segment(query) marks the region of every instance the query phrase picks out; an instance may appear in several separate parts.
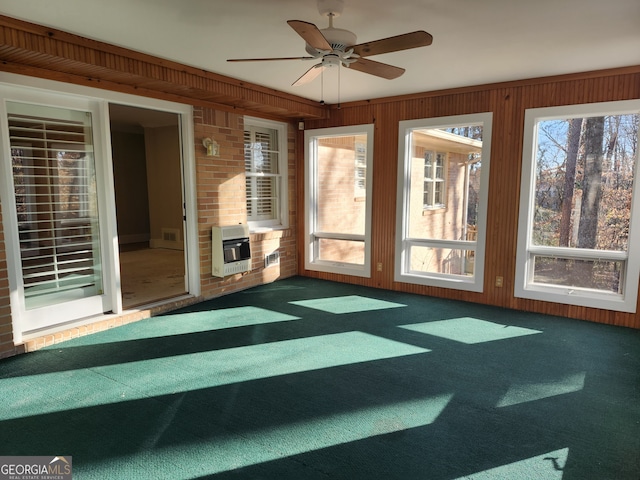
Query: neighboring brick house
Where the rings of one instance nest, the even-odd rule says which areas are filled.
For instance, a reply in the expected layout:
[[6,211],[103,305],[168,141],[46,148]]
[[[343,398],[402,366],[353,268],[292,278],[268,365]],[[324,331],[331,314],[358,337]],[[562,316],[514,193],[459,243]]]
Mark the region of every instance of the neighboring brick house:
[[[414,131],[414,156],[411,166],[410,237],[455,240],[472,240],[475,233],[475,216],[480,168],[480,154],[483,142],[436,130]],[[365,205],[363,193],[365,189],[361,158],[364,154],[364,141],[355,136],[324,137],[318,146],[318,196],[322,207],[318,216],[318,230],[350,234],[363,234]],[[456,274],[473,273],[473,257],[457,251],[450,251],[443,255],[442,250],[426,249],[423,258],[415,258],[412,267],[417,270]],[[346,263],[362,263],[364,252],[355,246],[354,242],[343,242],[339,240],[323,240],[321,257]]]
[[[322,207],[317,214],[318,230],[346,234],[364,235],[366,210],[365,196],[366,188],[366,175],[364,161],[366,139],[357,136],[323,137],[318,146],[318,195]],[[362,264],[364,260],[364,244],[332,239],[322,239],[319,258],[347,263]]]
[[[409,222],[409,237],[450,240],[475,240],[475,218],[474,214],[477,203],[480,155],[483,142],[438,130],[413,131],[413,158],[411,164],[411,182]],[[419,271],[423,271],[454,274],[473,273],[472,257],[458,250],[435,249],[422,247],[423,255],[413,255],[411,269]]]

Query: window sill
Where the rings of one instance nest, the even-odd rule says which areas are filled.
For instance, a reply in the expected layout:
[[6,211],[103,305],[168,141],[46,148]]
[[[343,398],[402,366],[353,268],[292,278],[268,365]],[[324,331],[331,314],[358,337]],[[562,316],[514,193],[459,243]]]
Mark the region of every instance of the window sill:
[[428,215],[432,213],[443,213],[446,209],[446,205],[441,205],[443,206],[431,207],[423,208],[422,215],[424,216]]
[[631,298],[627,298],[623,295],[585,289],[577,289],[566,287],[536,284],[530,284],[522,288],[516,287],[514,294],[515,298],[521,298],[546,302],[616,311],[630,313],[636,313],[636,296],[631,294]]
[[285,232],[289,230],[289,227],[279,226],[274,226],[270,227],[260,227],[252,228],[250,227],[249,231],[250,235],[261,237],[261,241],[270,238],[279,238],[284,236]]

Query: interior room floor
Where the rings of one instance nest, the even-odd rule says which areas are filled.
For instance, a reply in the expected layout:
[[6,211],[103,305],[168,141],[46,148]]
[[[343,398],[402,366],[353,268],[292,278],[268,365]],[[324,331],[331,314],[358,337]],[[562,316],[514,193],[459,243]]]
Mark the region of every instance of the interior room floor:
[[297,277],[257,287],[158,316],[0,361],[0,452],[4,455],[65,455],[72,458],[74,479],[236,479],[561,480],[638,480],[640,476],[640,331],[498,308]]
[[161,300],[185,294],[185,268],[184,251],[160,248],[149,248],[144,244],[134,244],[121,247],[120,252],[121,281],[123,300],[123,305],[125,309],[148,304]]

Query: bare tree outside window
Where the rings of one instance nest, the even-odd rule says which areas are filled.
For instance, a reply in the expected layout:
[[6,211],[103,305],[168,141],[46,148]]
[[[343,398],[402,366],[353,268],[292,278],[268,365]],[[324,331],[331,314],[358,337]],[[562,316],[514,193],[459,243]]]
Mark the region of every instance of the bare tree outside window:
[[[534,245],[608,251],[627,251],[635,162],[637,153],[638,115],[605,116],[541,121],[538,125],[538,142],[536,170],[535,212],[531,239]],[[591,261],[540,256],[536,258],[535,279],[540,282],[618,292],[621,288],[620,277],[623,264],[618,261]]]

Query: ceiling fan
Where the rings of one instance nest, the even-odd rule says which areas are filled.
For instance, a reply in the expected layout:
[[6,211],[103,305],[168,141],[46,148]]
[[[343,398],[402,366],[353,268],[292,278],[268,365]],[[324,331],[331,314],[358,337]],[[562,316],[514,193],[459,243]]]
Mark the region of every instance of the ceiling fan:
[[295,81],[292,85],[299,86],[310,82],[327,68],[343,66],[365,73],[388,79],[393,79],[402,75],[406,69],[371,60],[365,57],[431,45],[433,37],[425,31],[417,31],[361,44],[356,44],[356,35],[350,31],[333,27],[333,18],[339,16],[343,9],[344,0],[317,0],[319,14],[329,16],[329,27],[321,30],[314,24],[298,20],[292,20],[286,21],[306,43],[305,49],[310,56],[290,57],[228,59],[229,62],[242,62],[288,60],[320,60]]

